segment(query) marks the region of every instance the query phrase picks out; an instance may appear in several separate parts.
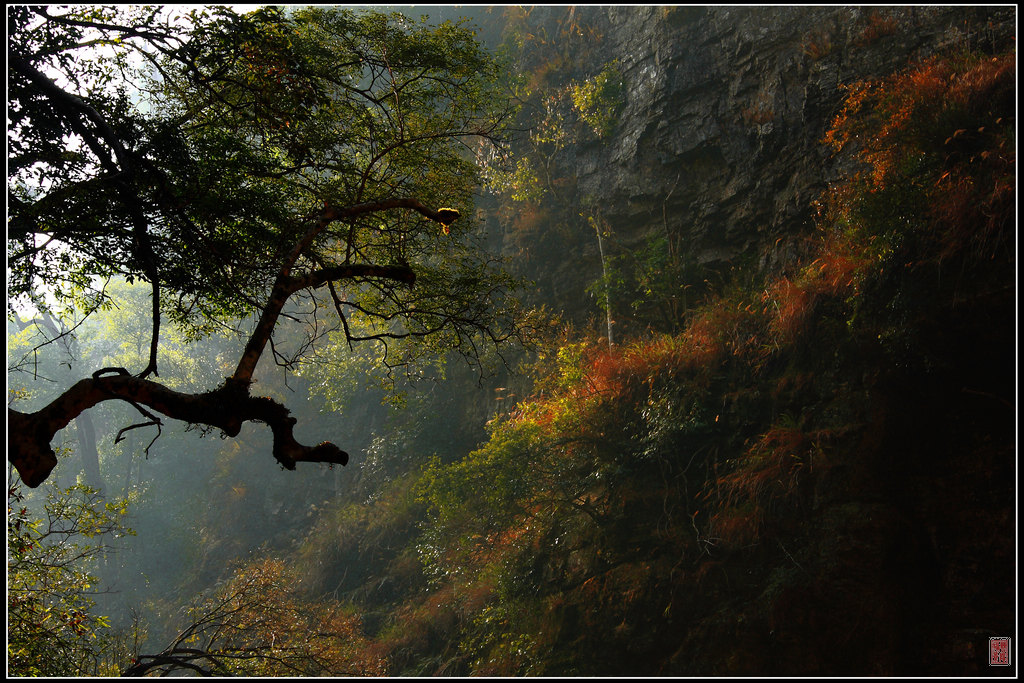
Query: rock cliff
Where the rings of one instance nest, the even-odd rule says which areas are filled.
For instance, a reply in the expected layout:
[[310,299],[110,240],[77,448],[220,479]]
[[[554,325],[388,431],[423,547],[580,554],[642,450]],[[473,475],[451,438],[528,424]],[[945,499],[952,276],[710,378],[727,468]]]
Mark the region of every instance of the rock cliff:
[[[842,160],[834,160],[820,140],[839,106],[843,84],[884,76],[941,50],[1004,49],[1014,41],[1014,7],[773,7],[586,7],[541,7],[522,14],[520,31],[534,40],[521,42],[518,64],[525,71],[558,70],[558,75],[545,74],[548,85],[584,80],[614,61],[623,78],[624,102],[611,135],[566,146],[549,159],[555,175],[573,180],[576,193],[568,201],[580,204],[599,198],[603,217],[621,245],[631,246],[657,231],[669,232],[702,270],[726,268],[741,259],[768,267],[783,265],[799,247],[799,238],[812,228],[812,204],[827,187]],[[594,232],[581,230],[535,256],[526,271],[571,316],[581,319],[597,311],[583,291],[601,272]],[[505,220],[506,251],[514,225]]]

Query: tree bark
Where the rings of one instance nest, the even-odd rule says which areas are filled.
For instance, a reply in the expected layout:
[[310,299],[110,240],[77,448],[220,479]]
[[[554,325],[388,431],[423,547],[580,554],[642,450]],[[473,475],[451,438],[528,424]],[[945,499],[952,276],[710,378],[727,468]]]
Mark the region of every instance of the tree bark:
[[345,465],[349,455],[333,444],[327,442],[311,447],[299,444],[292,433],[295,420],[284,406],[267,397],[251,397],[248,392],[248,383],[237,382],[230,378],[218,389],[200,394],[186,394],[172,390],[152,381],[132,376],[126,373],[113,376],[98,376],[81,380],[44,408],[33,413],[24,413],[8,408],[9,431],[8,442],[10,462],[16,467],[24,482],[31,487],[36,487],[48,477],[58,461],[50,445],[53,436],[85,410],[103,401],[117,399],[148,408],[171,418],[195,424],[204,424],[219,428],[229,436],[237,436],[244,421],[262,421],[271,428],[273,435],[273,455],[286,469],[295,469],[296,462],[321,462]]

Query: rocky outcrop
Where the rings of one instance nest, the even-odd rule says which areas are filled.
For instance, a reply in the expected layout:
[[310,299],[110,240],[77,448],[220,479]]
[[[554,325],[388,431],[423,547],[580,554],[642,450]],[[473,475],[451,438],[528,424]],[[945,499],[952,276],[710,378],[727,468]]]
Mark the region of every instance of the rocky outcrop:
[[[565,148],[552,160],[561,175],[575,179],[577,200],[599,197],[604,217],[621,242],[629,245],[658,230],[676,231],[692,258],[707,268],[724,267],[745,256],[769,267],[783,264],[812,225],[812,203],[826,189],[838,163],[820,142],[827,126],[837,112],[845,83],[888,75],[911,62],[943,50],[1002,49],[1013,43],[1015,11],[1013,7],[771,7],[540,7],[525,16],[530,35],[552,37],[586,30],[564,63],[578,81],[598,73],[603,65],[616,59],[625,84],[625,102],[612,136]],[[596,242],[586,232],[531,264],[530,275],[571,314],[594,309],[582,292],[600,271]],[[526,46],[521,57],[525,64],[536,58]]]

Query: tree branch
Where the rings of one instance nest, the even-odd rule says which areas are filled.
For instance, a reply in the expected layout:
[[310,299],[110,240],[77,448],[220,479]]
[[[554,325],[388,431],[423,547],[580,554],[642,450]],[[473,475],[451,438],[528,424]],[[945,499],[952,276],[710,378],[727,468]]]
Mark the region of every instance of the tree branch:
[[39,411],[27,414],[8,408],[8,459],[16,467],[24,482],[31,487],[36,487],[46,479],[58,461],[50,445],[54,435],[82,412],[104,401],[116,399],[145,406],[168,417],[194,424],[203,424],[219,428],[228,436],[236,437],[245,421],[264,422],[273,431],[273,455],[286,469],[294,470],[297,462],[321,462],[345,465],[349,455],[333,444],[326,442],[312,447],[299,444],[292,433],[296,421],[283,405],[267,397],[251,397],[248,392],[248,384],[228,379],[219,389],[199,394],[186,394],[172,390],[152,381],[125,374],[101,377],[98,372],[94,377],[81,380]]
[[8,48],[8,58],[10,66],[43,92],[55,106],[76,112],[92,123],[98,132],[99,136],[112,150],[116,163],[104,154],[99,142],[73,114],[67,117],[68,124],[79,133],[103,165],[113,177],[120,196],[131,217],[135,250],[143,262],[144,269],[152,287],[152,330],[148,365],[139,375],[144,378],[150,374],[157,375],[157,355],[160,320],[160,284],[159,271],[140,200],[131,183],[135,172],[132,156],[115,130],[97,110],[83,99],[63,89],[21,56]]
[[384,266],[365,264],[352,264],[325,268],[300,277],[291,277],[283,272],[278,276],[267,303],[248,342],[232,378],[236,382],[248,384],[265,347],[272,334],[277,321],[285,304],[290,296],[301,289],[320,286],[332,280],[359,278],[375,278],[392,280],[412,285],[415,279],[415,273],[407,266]]
[[328,206],[316,216],[316,222],[294,246],[286,258],[282,273],[288,276],[298,258],[327,225],[338,220],[357,217],[361,215],[399,208],[414,210],[431,220],[447,226],[459,218],[459,212],[449,208],[431,209],[415,198],[397,198],[381,201],[361,203],[341,208]]

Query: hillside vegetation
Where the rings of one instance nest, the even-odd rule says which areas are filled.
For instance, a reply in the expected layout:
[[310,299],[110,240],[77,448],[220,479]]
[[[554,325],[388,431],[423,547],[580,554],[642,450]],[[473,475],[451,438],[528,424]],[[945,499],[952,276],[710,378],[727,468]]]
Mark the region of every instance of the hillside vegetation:
[[[69,425],[50,489],[9,489],[8,530],[9,675],[155,674],[168,671],[261,676],[955,676],[1014,672],[988,667],[988,638],[1016,636],[1016,54],[957,42],[915,61],[867,47],[924,25],[913,11],[859,15],[857,28],[827,25],[808,36],[794,62],[779,45],[778,78],[757,97],[738,85],[729,97],[750,103],[725,117],[698,64],[672,76],[691,89],[667,94],[638,82],[646,62],[605,53],[600,33],[617,9],[588,24],[581,9],[509,8],[500,15],[477,10],[502,54],[523,134],[508,151],[480,142],[482,196],[459,198],[468,220],[474,200],[473,246],[503,252],[522,277],[537,277],[514,310],[532,345],[494,351],[456,334],[475,351],[469,368],[443,342],[413,357],[352,344],[348,330],[312,336],[284,305],[273,348],[256,373],[260,400],[287,401],[306,441],[339,440],[353,456],[347,468],[308,463],[287,474],[275,467],[262,424],[227,440],[197,439],[194,425],[167,425],[157,439],[132,421],[131,405],[108,401]],[[63,382],[82,369],[133,367],[146,363],[149,291],[131,280],[113,278],[104,293],[113,302],[52,344],[28,323],[8,321],[8,350],[22,370],[10,398],[30,403],[46,393],[26,375]],[[245,339],[212,329],[192,336],[168,323],[159,341],[168,387],[193,392],[231,371]],[[688,8],[647,8],[630,19],[678,40],[701,21],[728,37],[751,83],[757,64],[745,51],[755,16]],[[666,168],[674,172],[614,207],[580,188],[601,183],[595,160],[627,148],[625,129],[680,146],[641,169],[641,143],[606,170],[618,198]],[[636,113],[641,90],[660,107],[691,97],[680,120],[724,121],[705,147],[694,130],[663,131]],[[748,198],[729,195],[720,171],[749,147],[752,161],[729,185]],[[790,178],[754,177],[778,170],[797,155],[802,167]],[[860,58],[869,76],[842,80],[840,70]],[[429,245],[455,239],[446,225],[430,225]],[[819,84],[844,81],[835,109]],[[48,554],[59,535],[77,557]],[[807,22],[838,17],[815,8]]]
[[802,259],[766,279],[742,270],[687,316],[682,333],[636,337],[618,346],[569,334],[555,340],[534,368],[534,395],[491,422],[489,440],[463,458],[408,471],[369,505],[344,505],[309,533],[299,564],[323,591],[340,575],[356,608],[373,615],[369,646],[397,674],[584,675],[609,674],[898,674],[978,671],[984,664],[986,637],[1012,631],[1014,425],[1015,54],[932,59],[886,79],[853,84],[823,143],[852,156],[858,164],[820,198],[817,230]]

